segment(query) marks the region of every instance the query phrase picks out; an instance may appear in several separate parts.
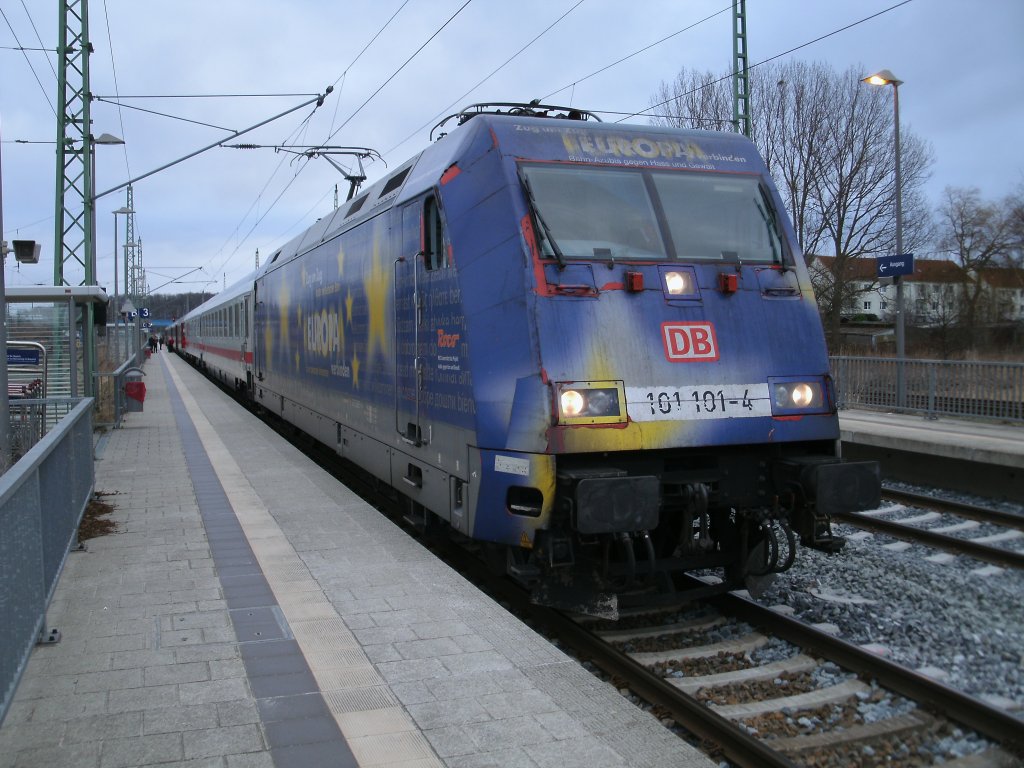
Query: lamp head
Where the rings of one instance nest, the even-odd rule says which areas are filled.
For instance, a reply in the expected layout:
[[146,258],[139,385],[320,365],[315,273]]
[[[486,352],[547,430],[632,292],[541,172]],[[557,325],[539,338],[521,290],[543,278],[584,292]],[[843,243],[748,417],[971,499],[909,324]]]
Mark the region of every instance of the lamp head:
[[888,85],[898,86],[904,83],[895,77],[892,72],[887,69],[884,69],[867,77],[863,78],[863,82],[873,85],[883,86]]

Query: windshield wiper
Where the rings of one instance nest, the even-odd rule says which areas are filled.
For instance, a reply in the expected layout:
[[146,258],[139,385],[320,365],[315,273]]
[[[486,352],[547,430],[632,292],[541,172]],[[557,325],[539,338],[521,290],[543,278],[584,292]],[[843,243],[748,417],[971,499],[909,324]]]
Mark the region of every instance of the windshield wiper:
[[525,190],[527,194],[528,200],[541,230],[544,239],[548,242],[561,270],[565,270],[566,264],[565,257],[551,232],[550,228],[544,219],[541,213],[530,184],[526,174],[520,171],[519,176]]
[[[778,231],[774,208],[763,187],[758,186],[761,202],[754,200],[756,206],[766,226],[768,234],[768,238],[771,245],[773,263],[778,264],[784,268],[785,266],[778,249]],[[764,202],[764,208],[760,203]]]

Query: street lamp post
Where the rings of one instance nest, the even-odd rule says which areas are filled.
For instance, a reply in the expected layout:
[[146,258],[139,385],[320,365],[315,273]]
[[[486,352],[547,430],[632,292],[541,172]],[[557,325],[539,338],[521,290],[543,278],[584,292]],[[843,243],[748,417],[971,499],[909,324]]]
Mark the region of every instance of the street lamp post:
[[[133,354],[132,346],[138,347],[138,338],[137,327],[134,333],[130,332],[129,320],[131,315],[137,311],[132,301],[133,287],[129,285],[129,262],[128,255],[129,249],[135,247],[137,243],[131,242],[126,242],[123,246],[123,261],[125,288],[124,302],[121,307],[121,311],[124,315],[124,319],[126,330],[126,344],[125,357],[126,359]],[[129,344],[128,339],[130,335],[133,340],[133,344]]]
[[[124,145],[124,139],[105,133],[89,141],[89,161],[90,165],[89,194],[85,201],[86,239],[87,246],[85,278],[84,285],[97,285],[96,258],[96,199],[95,146],[99,144],[106,145]],[[85,395],[96,395],[96,380],[97,364],[95,340],[94,309],[92,301],[83,309],[83,343],[85,362],[83,374]]]
[[[896,256],[903,255],[902,207],[901,150],[898,88],[903,82],[895,77],[891,71],[884,69],[864,79],[866,83],[880,86],[891,85],[893,89],[895,160],[895,207],[896,229]],[[905,360],[905,335],[902,276],[896,275],[893,279],[896,290],[896,310],[897,394],[897,408],[904,408],[906,403]]]
[[[114,270],[114,308],[115,330],[115,354],[120,355],[121,346],[119,316],[120,318],[118,274],[119,270],[118,259],[118,245],[117,216],[120,214],[131,214],[135,212],[124,205],[122,207],[112,212],[114,217],[114,258],[113,262]],[[125,353],[121,361],[127,360],[128,353],[127,332],[125,335]],[[126,273],[125,279],[126,295],[128,278]]]

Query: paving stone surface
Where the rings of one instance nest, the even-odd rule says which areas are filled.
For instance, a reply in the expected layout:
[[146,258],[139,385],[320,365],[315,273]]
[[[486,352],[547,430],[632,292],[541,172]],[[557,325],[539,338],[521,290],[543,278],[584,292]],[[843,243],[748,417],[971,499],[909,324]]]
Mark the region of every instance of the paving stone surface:
[[177,359],[163,351],[146,364],[146,407],[100,441],[95,488],[113,508],[118,532],[88,541],[87,552],[70,554],[46,619],[62,630],[61,643],[35,648],[0,734],[0,768],[181,765],[226,768],[335,766],[571,768],[711,766],[710,762],[495,604]]

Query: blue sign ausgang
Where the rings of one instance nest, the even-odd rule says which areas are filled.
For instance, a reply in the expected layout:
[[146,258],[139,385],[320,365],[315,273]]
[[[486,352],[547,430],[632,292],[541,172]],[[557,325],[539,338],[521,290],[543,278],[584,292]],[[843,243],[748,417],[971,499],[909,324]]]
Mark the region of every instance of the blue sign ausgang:
[[913,274],[914,268],[914,258],[913,253],[876,257],[876,264],[877,276],[881,278],[888,278],[903,275],[908,275]]

